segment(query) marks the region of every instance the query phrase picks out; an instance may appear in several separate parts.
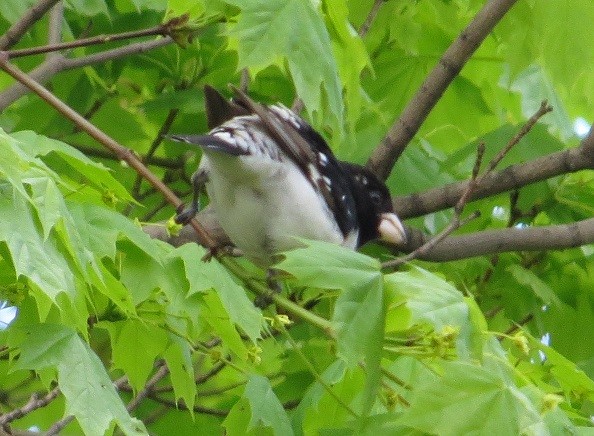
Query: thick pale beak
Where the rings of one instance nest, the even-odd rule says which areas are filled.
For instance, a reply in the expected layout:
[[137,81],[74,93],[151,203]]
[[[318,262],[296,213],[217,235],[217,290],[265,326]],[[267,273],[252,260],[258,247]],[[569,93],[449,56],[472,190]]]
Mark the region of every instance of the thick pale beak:
[[380,217],[380,222],[378,227],[379,239],[386,242],[397,246],[406,244],[407,239],[406,232],[401,222],[395,213],[383,213]]

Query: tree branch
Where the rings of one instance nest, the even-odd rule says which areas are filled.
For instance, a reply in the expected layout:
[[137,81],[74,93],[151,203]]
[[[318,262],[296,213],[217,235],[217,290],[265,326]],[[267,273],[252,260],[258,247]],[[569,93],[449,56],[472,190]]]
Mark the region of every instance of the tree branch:
[[[146,178],[149,183],[161,192],[174,207],[179,207],[182,203],[177,197],[162,181],[146,168],[133,152],[118,143],[84,118],[49,91],[15,66],[9,62],[4,53],[0,53],[0,67],[10,75],[31,90],[68,119],[72,121],[75,125],[114,153],[119,159],[124,161]],[[203,239],[204,245],[209,246],[207,242],[208,237],[206,234]],[[199,233],[205,233],[200,228]]]
[[92,37],[79,39],[67,42],[59,42],[37,47],[32,47],[24,49],[7,51],[9,58],[12,59],[20,57],[53,52],[80,47],[90,46],[128,39],[158,35],[167,36],[170,29],[169,23],[165,23],[151,28],[108,35],[99,35]]
[[380,9],[382,4],[386,0],[375,0],[370,11],[361,27],[360,27],[358,32],[360,37],[365,37],[367,34]]
[[51,9],[49,17],[48,34],[48,44],[56,44],[60,42],[62,38],[62,26],[64,19],[64,5],[62,1],[60,1]]
[[[564,174],[586,169],[594,169],[594,133],[592,129],[578,147],[553,153],[522,164],[512,165],[499,172],[493,172],[486,176],[470,196],[470,201],[493,196],[500,193],[518,189],[527,185]],[[468,181],[449,184],[423,192],[395,198],[393,200],[395,211],[401,219],[416,217],[453,207],[467,187]]]
[[375,150],[367,163],[367,167],[383,180],[387,179],[394,164],[409,142],[414,136],[447,87],[494,27],[518,0],[489,0],[472,21],[446,51],[438,63],[427,77],[417,92],[404,109],[401,115]]
[[[484,231],[463,235],[451,236],[440,242],[428,252],[417,257],[420,259],[435,262],[442,262],[462,259],[484,255],[515,251],[540,251],[565,249],[578,247],[582,245],[594,243],[594,217],[571,224],[552,225],[540,227],[512,228]],[[407,247],[403,250],[408,251],[424,244],[428,238],[419,230],[411,232]]]
[[146,384],[142,391],[137,394],[136,397],[131,400],[126,407],[129,413],[138,407],[143,400],[148,397],[153,393],[153,389],[156,384],[165,377],[169,374],[169,370],[166,364],[163,362],[156,372]]
[[[90,65],[97,63],[101,63],[135,54],[143,53],[172,43],[173,41],[169,36],[164,38],[132,44],[95,54],[78,58],[68,59],[59,54],[56,54],[31,71],[29,75],[32,79],[41,84],[45,83],[57,74],[63,71]],[[28,93],[28,87],[24,86],[20,83],[17,83],[0,93],[0,112],[19,98]]]
[[42,16],[60,0],[40,0],[39,2],[27,10],[24,15],[7,30],[0,38],[0,51],[6,50],[16,44],[35,22],[39,20]]
[[0,416],[0,428],[5,425],[30,413],[36,410],[46,406],[56,398],[60,393],[60,389],[57,386],[41,398],[37,393],[34,393],[26,404],[19,408]]
[[[104,146],[112,151],[116,156],[145,177],[148,182],[165,197],[170,204],[177,208],[183,204],[179,198],[157,177],[150,171],[146,167],[131,150],[125,148],[88,121],[45,88],[8,61],[4,52],[0,52],[0,68],[33,91],[83,131]],[[277,293],[273,293],[270,297],[277,305],[324,331],[330,338],[335,338],[336,334],[332,326],[331,322],[307,310]],[[244,282],[246,286],[258,295],[270,295],[271,291],[266,285],[256,279],[234,260],[221,255],[218,260],[229,271]],[[200,244],[210,249],[217,249],[216,242],[205,230],[196,219],[191,219],[190,224],[196,233]]]

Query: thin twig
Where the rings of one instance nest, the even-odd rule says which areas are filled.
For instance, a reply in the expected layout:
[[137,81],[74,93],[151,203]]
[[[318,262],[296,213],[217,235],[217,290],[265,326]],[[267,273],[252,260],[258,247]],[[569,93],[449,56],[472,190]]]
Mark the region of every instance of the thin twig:
[[[155,394],[150,394],[149,398],[157,402],[170,407],[174,407],[179,409],[188,410],[188,407],[183,400],[175,401],[168,399],[162,397]],[[216,409],[198,405],[194,405],[192,409],[194,412],[211,415],[224,417],[228,415],[229,411],[226,410]]]
[[484,7],[476,14],[474,18],[447,50],[404,109],[400,116],[374,151],[367,163],[367,167],[383,180],[387,179],[396,161],[410,141],[418,131],[420,127],[449,85],[464,65],[496,25],[518,0],[492,0],[485,3]]
[[[170,204],[177,208],[183,204],[181,200],[156,176],[150,171],[146,167],[131,150],[124,147],[88,121],[58,98],[44,87],[32,79],[17,67],[10,63],[2,53],[0,53],[0,67],[14,78],[29,88],[68,119],[75,123],[78,127],[107,148],[111,150],[118,158],[124,161],[138,172],[143,175],[150,184],[160,191]],[[215,248],[215,243],[195,219],[190,222],[197,233],[202,245],[211,248]]]
[[[172,43],[173,39],[169,37],[163,38],[131,44],[102,52],[78,58],[68,59],[60,55],[53,56],[29,72],[29,76],[36,81],[40,83],[44,83],[60,72],[72,69],[80,68],[98,63],[102,63],[112,60],[145,52],[165,46]],[[20,82],[0,92],[0,111],[7,107],[19,98],[28,92],[28,87],[23,86]]]
[[74,420],[74,415],[70,415],[56,422],[49,428],[45,434],[45,436],[52,436],[57,435],[70,423]]
[[36,392],[32,395],[27,403],[21,407],[0,416],[0,428],[5,425],[30,413],[46,406],[54,400],[60,393],[59,387],[56,387],[41,398]]
[[503,334],[507,336],[510,336],[516,332],[522,327],[529,323],[534,317],[535,316],[531,313],[530,313],[520,320],[521,321],[516,322],[506,330]]
[[485,172],[479,176],[479,172],[485,150],[485,143],[479,143],[477,150],[477,154],[471,177],[467,184],[465,189],[454,207],[454,215],[449,225],[437,235],[420,246],[407,255],[383,263],[382,268],[395,268],[414,259],[426,254],[462,225],[473,219],[477,218],[480,214],[476,212],[463,221],[460,218],[464,208],[470,199],[473,193],[490,174],[502,160],[505,156],[532,128],[541,117],[553,109],[544,100],[537,111],[508,142],[490,161]]
[[[151,144],[148,151],[143,159],[148,159],[152,158],[159,145],[162,143],[164,137],[169,131],[173,123],[179,112],[179,109],[175,108],[170,110],[165,120],[162,124],[157,134]],[[144,177],[139,173],[138,173],[132,189],[131,191],[132,195],[135,199],[138,199],[138,195],[140,191],[141,183]]]
[[216,364],[207,372],[196,376],[195,381],[196,384],[202,384],[209,380],[225,368],[224,362],[220,362]]
[[470,195],[477,185],[477,180],[485,149],[484,143],[479,143],[477,149],[477,153],[471,177],[466,189],[456,204],[454,210],[454,215],[448,226],[437,235],[407,255],[383,263],[381,268],[395,268],[420,256],[430,251],[453,232],[468,222],[479,217],[480,213],[476,211],[464,220],[461,220],[461,215]]
[[508,152],[530,131],[541,117],[553,110],[546,100],[542,101],[540,106],[536,113],[534,113],[510,141],[499,152],[490,162],[484,174],[479,182],[488,174],[494,170]]
[[218,388],[207,390],[201,390],[197,392],[197,396],[200,397],[214,396],[218,396],[226,392],[237,388],[246,384],[246,381],[237,381],[239,382],[232,383],[228,385],[222,386]]
[[358,33],[360,37],[365,37],[367,34],[380,9],[382,4],[386,0],[375,0],[374,4],[373,4],[371,9],[364,22],[359,29]]
[[146,384],[144,388],[130,401],[126,407],[129,413],[130,412],[136,409],[144,399],[150,396],[155,385],[165,377],[169,374],[169,370],[166,364],[162,363],[158,370],[156,372]]
[[169,23],[165,23],[151,28],[132,31],[109,35],[100,35],[87,38],[78,39],[73,41],[51,44],[48,45],[7,51],[7,54],[10,59],[21,57],[70,49],[108,43],[123,40],[156,35],[167,36],[170,30]]
[[[197,375],[194,380],[195,384],[202,384],[209,380],[221,371],[226,366],[224,362],[218,362],[208,371],[206,373]],[[162,386],[156,387],[153,390],[154,393],[166,392],[170,392],[174,389],[172,386]],[[242,381],[241,384],[245,384]]]
[[44,14],[56,4],[60,0],[41,0],[26,11],[24,15],[7,30],[0,38],[0,50],[6,50],[18,42],[34,23],[40,19]]

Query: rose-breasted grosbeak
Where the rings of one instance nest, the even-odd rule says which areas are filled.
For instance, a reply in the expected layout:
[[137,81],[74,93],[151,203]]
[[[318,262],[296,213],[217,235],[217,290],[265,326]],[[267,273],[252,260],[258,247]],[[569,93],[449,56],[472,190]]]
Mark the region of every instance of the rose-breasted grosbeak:
[[204,185],[221,226],[231,240],[249,259],[262,266],[270,266],[276,259],[276,254],[302,245],[298,238],[321,240],[338,244],[355,249],[373,239],[382,239],[394,244],[403,244],[406,239],[406,233],[399,219],[393,212],[390,195],[386,186],[369,171],[358,165],[337,160],[323,138],[305,121],[283,105],[264,106],[255,102],[242,92],[236,89],[236,99],[229,101],[208,85],[205,90],[207,116],[210,132],[205,135],[171,135],[172,139],[199,146],[203,149],[202,161],[193,177],[194,195],[192,206],[179,214],[176,219],[180,223],[187,223],[198,210],[200,193]]

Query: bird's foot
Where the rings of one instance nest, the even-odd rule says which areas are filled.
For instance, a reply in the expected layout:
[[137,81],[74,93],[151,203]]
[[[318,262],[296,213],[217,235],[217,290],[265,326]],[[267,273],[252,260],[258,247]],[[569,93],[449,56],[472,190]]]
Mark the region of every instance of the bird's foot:
[[175,222],[178,224],[185,225],[189,223],[194,217],[198,211],[197,207],[192,206],[185,208],[183,204],[178,207],[176,218],[175,216]]

